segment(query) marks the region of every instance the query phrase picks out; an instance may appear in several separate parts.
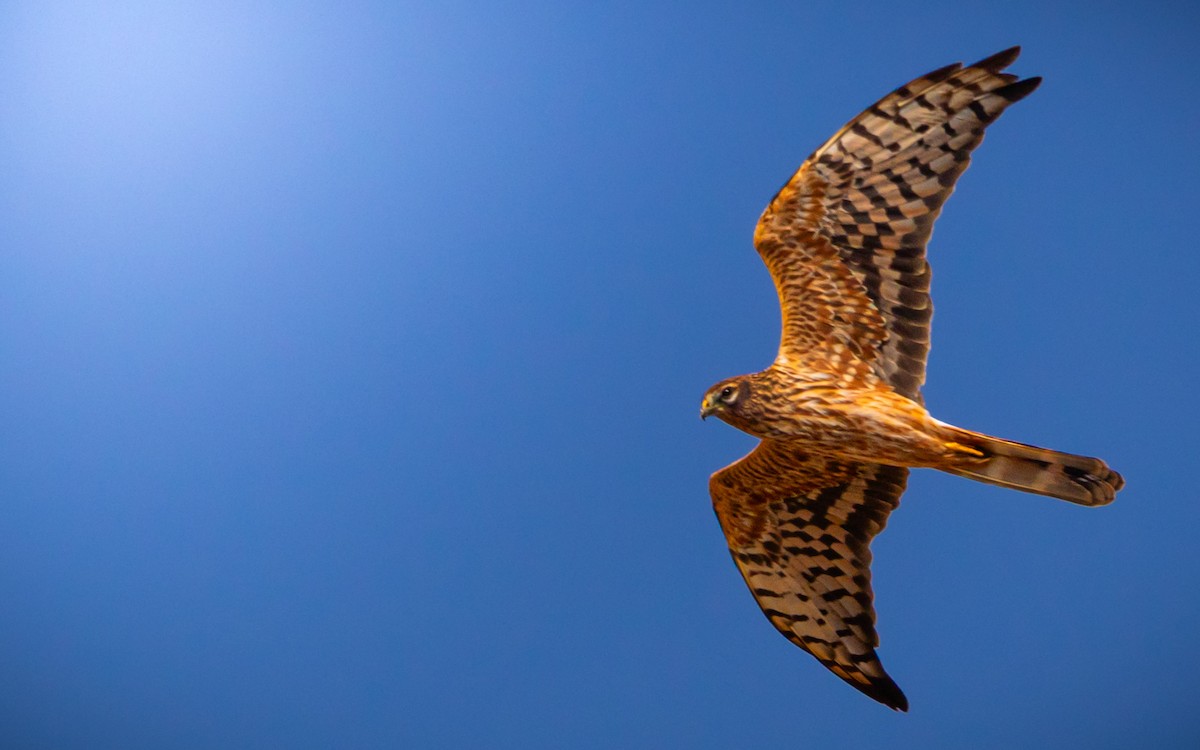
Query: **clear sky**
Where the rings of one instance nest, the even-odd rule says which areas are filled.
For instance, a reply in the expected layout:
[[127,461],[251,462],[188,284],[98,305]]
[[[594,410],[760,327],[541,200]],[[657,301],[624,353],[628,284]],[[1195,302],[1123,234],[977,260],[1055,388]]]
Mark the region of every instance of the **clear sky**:
[[[18,748],[659,748],[832,748],[1197,747],[1200,571],[1197,421],[1200,123],[1200,15],[1183,3],[696,3],[428,2],[5,3],[0,20],[0,746]],[[746,453],[754,440],[697,414],[702,392],[719,378],[759,369],[773,359],[780,321],[769,278],[750,241],[765,202],[816,145],[895,85],[954,60],[973,61],[1015,43],[1025,48],[1013,71],[1046,81],[993,127],[938,224],[931,244],[936,312],[926,402],[941,419],[1006,437],[1105,458],[1129,480],[1114,506],[1094,510],[920,471],[873,551],[882,659],[913,705],[898,715],[856,693],[778,635],[761,614],[729,558],[707,494],[708,474]]]

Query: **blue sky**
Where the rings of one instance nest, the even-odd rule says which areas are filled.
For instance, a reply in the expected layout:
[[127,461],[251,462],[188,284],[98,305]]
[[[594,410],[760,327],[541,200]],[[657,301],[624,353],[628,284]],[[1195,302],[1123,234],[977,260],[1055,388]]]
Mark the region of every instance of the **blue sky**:
[[[1195,747],[1199,658],[1191,641],[1200,609],[1194,376],[1198,368],[1195,222],[1200,124],[1198,19],[1184,4],[1082,3],[912,4],[438,3],[7,3],[0,12],[0,636],[0,739],[13,748],[582,747]],[[1046,82],[993,127],[938,224],[931,246],[936,312],[926,402],[940,419],[1022,441],[1104,457],[1129,480],[1114,506],[1093,510],[920,471],[873,550],[882,660],[913,703],[910,715],[893,714],[847,687],[771,629],[730,562],[707,495],[707,475],[748,451],[754,440],[696,414],[711,382],[767,365],[778,341],[778,312],[769,279],[749,241],[758,212],[805,156],[846,120],[898,84],[954,60],[972,61],[1018,42],[1026,51],[1013,70]]]

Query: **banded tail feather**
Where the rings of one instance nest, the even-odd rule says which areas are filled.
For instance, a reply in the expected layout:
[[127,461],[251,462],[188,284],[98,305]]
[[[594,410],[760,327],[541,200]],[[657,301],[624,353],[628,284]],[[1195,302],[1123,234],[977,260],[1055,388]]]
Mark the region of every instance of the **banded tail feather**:
[[950,473],[983,482],[1036,494],[1044,495],[1086,506],[1100,506],[1109,504],[1124,485],[1124,478],[1100,459],[1057,451],[998,438],[959,428],[951,428],[954,441],[984,454],[984,458],[962,465],[943,468]]

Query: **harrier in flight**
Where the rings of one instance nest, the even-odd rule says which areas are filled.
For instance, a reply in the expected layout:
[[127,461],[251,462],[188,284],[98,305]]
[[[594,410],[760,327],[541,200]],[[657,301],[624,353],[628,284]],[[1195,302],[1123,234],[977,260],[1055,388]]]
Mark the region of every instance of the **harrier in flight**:
[[1091,507],[1110,503],[1125,482],[1102,461],[1000,439],[942,423],[925,411],[920,389],[925,380],[931,312],[926,246],[935,220],[990,122],[1037,87],[1041,78],[1022,79],[1001,71],[1019,56],[1015,47],[967,67],[952,64],[902,86],[850,121],[809,157],[765,209],[753,239],[773,278],[782,308],[782,336],[777,358],[765,371],[720,381],[705,394],[700,415],[714,416],[762,440],[750,454],[711,476],[710,493],[734,560],[768,619],[787,637],[852,686],[892,709],[907,710],[907,699],[879,662],[870,576],[870,541],[881,531],[904,490],[909,467],[925,467]]

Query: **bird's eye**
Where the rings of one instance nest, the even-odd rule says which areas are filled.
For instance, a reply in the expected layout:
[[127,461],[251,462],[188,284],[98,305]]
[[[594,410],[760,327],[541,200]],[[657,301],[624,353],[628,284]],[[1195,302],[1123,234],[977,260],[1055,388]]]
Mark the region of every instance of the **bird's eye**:
[[732,386],[725,386],[721,391],[719,397],[723,401],[728,401],[735,391],[735,388]]

